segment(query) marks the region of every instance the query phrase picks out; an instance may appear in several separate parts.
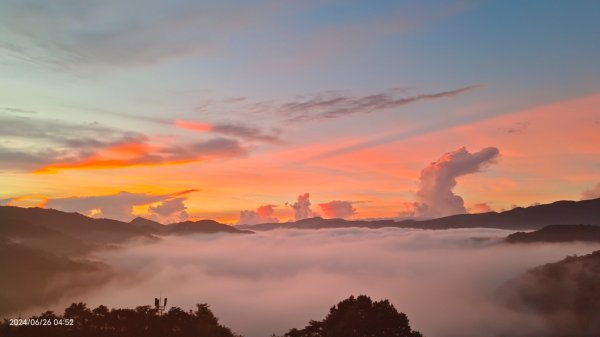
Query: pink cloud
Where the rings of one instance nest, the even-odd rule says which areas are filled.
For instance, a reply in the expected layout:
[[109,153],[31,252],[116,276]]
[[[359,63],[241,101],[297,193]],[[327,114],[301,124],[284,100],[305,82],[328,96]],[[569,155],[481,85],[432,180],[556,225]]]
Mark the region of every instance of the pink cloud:
[[594,187],[584,191],[581,197],[583,200],[600,198],[600,183],[596,184]]
[[310,197],[309,193],[305,193],[298,196],[297,201],[293,204],[289,205],[294,211],[294,218],[296,221],[313,217],[318,215],[310,209],[311,203],[309,199]]
[[327,203],[323,203],[319,204],[319,206],[323,212],[325,217],[332,218],[348,218],[352,216],[356,213],[356,209],[353,206],[351,202],[347,201],[331,201]]
[[477,203],[468,208],[469,213],[483,213],[492,212],[493,210],[489,204],[485,203]]
[[240,215],[237,224],[246,224],[250,225],[255,224],[280,222],[274,215],[274,209],[275,205],[268,204],[258,207],[256,211],[246,210],[240,211]]

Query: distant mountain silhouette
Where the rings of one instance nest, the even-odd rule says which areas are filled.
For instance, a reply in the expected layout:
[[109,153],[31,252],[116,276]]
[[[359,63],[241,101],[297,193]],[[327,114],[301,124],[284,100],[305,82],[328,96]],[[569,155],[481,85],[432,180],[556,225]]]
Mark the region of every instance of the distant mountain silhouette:
[[546,320],[551,332],[545,335],[536,334],[536,336],[545,337],[575,336],[580,337],[595,337],[600,336],[600,250],[587,255],[568,257],[561,261],[547,264],[532,269],[508,282],[497,290],[497,298],[510,308],[518,312],[537,314]]
[[199,234],[226,233],[249,234],[253,233],[252,231],[240,229],[211,220],[187,221],[165,225],[159,223],[142,217],[137,217],[130,222],[130,224],[143,229],[155,235],[178,235]]
[[147,229],[138,227],[124,222],[108,219],[100,219],[92,218],[76,213],[72,213],[64,212],[52,209],[36,208],[24,208],[9,206],[0,206],[0,225],[6,225],[17,222],[22,224],[26,223],[38,227],[44,227],[53,231],[59,232],[87,243],[94,244],[119,243],[135,237],[153,238],[152,231]]
[[294,222],[280,223],[268,223],[252,225],[239,225],[235,228],[241,228],[260,231],[278,229],[278,228],[311,229],[339,228],[352,227],[378,228],[389,227],[399,227],[399,222],[395,222],[394,220],[377,220],[373,221],[359,220],[329,219],[324,219],[320,217],[311,218],[300,220]]
[[242,230],[210,220],[190,221],[165,225],[143,218],[137,218],[129,222],[123,222],[119,220],[91,218],[80,214],[64,212],[52,209],[34,208],[24,208],[9,206],[0,206],[0,236],[25,238],[40,237],[56,237],[55,240],[72,241],[74,245],[99,245],[120,243],[133,238],[139,238],[149,240],[156,240],[159,235],[179,235],[201,233],[253,233],[250,231]]
[[415,228],[439,229],[479,227],[509,229],[539,229],[548,225],[556,224],[569,225],[579,224],[600,225],[600,197],[599,199],[576,201],[559,201],[548,204],[527,207],[523,208],[519,207],[500,213],[492,212],[477,214],[469,214],[455,215],[437,219],[418,221]]
[[552,242],[566,242],[577,241],[600,242],[600,226],[588,225],[551,225],[532,232],[519,232],[511,234],[505,240],[510,243]]
[[162,230],[163,225],[161,223],[141,217],[137,217],[131,221],[129,223],[133,225],[142,228],[150,229],[158,231]]
[[493,228],[518,230],[537,229],[553,224],[572,225],[579,224],[600,225],[600,199],[578,201],[558,201],[554,203],[523,208],[519,207],[508,211],[500,212],[492,212],[477,214],[463,214],[425,220],[404,220],[400,221],[388,220],[367,221],[361,220],[326,219],[318,217],[285,223],[269,223],[253,225],[240,225],[235,227],[253,230],[269,230],[281,228],[313,229],[358,227],[371,228],[393,227],[404,228],[437,229],[464,228]]
[[198,221],[188,221],[177,223],[170,224],[165,226],[164,234],[172,234],[181,235],[203,233],[205,234],[210,233],[216,233],[223,232],[228,233],[245,234],[249,234],[253,233],[252,231],[239,229],[233,227],[228,225],[222,224],[212,220],[200,220]]

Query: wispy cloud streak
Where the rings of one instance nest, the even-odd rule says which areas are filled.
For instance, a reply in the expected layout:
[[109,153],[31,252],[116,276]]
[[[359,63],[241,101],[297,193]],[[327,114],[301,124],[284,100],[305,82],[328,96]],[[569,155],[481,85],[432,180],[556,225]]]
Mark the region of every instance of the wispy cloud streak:
[[262,129],[241,124],[227,123],[217,123],[213,124],[209,123],[183,120],[177,120],[173,124],[183,129],[200,132],[213,132],[246,140],[273,143],[279,143],[281,140],[277,137],[281,130],[273,129],[271,133],[265,133]]
[[338,118],[343,116],[361,113],[370,113],[381,110],[396,108],[417,102],[455,96],[478,88],[481,85],[472,85],[452,90],[434,93],[427,93],[406,97],[396,97],[390,93],[382,93],[358,97],[340,96],[332,96],[325,94],[318,95],[307,100],[284,103],[279,107],[279,111],[288,117],[288,121],[294,122],[307,121],[322,119]]

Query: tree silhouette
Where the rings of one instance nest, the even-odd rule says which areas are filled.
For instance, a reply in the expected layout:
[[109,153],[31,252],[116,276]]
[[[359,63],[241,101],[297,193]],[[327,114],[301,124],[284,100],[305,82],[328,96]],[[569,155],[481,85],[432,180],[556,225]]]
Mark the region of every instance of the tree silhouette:
[[[45,320],[53,323],[47,326],[31,325],[11,326],[9,319],[0,324],[0,336],[13,337],[133,337],[141,336],[148,337],[240,337],[227,328],[219,323],[207,304],[198,304],[195,312],[191,311],[187,312],[177,307],[171,307],[164,315],[159,315],[157,309],[149,306],[140,306],[133,309],[109,309],[103,305],[91,310],[83,303],[74,303],[66,309],[63,315],[57,315],[50,311],[31,318],[35,320]],[[72,320],[73,325],[69,325],[67,320]]]
[[[172,307],[161,316],[156,308],[148,306],[139,306],[134,309],[124,308],[109,309],[103,305],[91,310],[83,303],[72,303],[61,316],[49,311],[30,318],[34,320],[52,322],[48,326],[30,325],[11,326],[9,320],[0,323],[0,336],[5,337],[151,337],[242,337],[235,334],[228,328],[220,324],[218,319],[212,312],[207,304],[198,304],[195,311]],[[352,296],[338,303],[322,321],[311,321],[304,329],[292,329],[283,337],[424,337],[420,333],[411,329],[406,314],[398,312],[388,300],[374,302],[366,295]],[[68,324],[72,319],[72,325]]]
[[422,334],[411,329],[409,323],[407,316],[403,313],[399,313],[389,301],[385,300],[373,302],[368,296],[362,295],[356,297],[352,296],[340,302],[335,306],[331,308],[330,312],[323,321],[310,321],[308,325],[302,329],[292,329],[283,337],[422,337]]

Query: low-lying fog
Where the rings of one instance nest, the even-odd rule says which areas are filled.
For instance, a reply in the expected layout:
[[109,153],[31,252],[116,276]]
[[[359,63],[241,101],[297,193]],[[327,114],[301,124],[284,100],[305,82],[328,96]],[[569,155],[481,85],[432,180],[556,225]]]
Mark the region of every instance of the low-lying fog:
[[[544,329],[544,322],[539,318],[509,311],[495,300],[495,290],[509,279],[537,265],[560,260],[568,255],[589,253],[598,248],[598,244],[543,244],[511,245],[499,243],[510,231],[487,229],[466,229],[430,231],[388,228],[384,229],[278,230],[247,235],[201,235],[190,237],[170,237],[157,244],[135,244],[123,249],[101,253],[99,257],[123,275],[93,292],[74,298],[65,299],[54,308],[59,309],[75,301],[84,301],[91,307],[103,304],[112,307],[132,307],[152,304],[155,296],[168,297],[170,305],[191,309],[198,303],[208,303],[222,323],[247,337],[267,337],[274,333],[282,333],[293,327],[304,327],[310,319],[322,320],[331,306],[350,295],[367,294],[375,300],[389,299],[398,310],[407,314],[413,328],[428,336],[493,336],[508,333],[514,336]],[[488,241],[474,238],[493,238]]]

